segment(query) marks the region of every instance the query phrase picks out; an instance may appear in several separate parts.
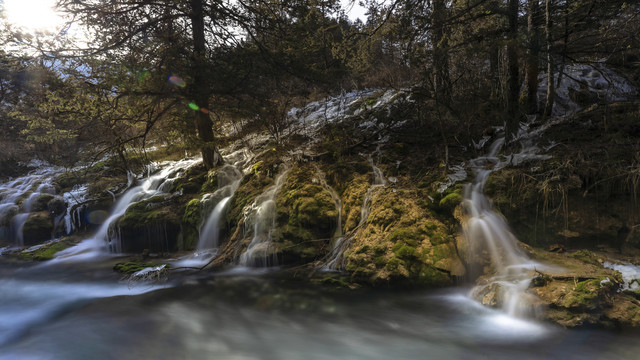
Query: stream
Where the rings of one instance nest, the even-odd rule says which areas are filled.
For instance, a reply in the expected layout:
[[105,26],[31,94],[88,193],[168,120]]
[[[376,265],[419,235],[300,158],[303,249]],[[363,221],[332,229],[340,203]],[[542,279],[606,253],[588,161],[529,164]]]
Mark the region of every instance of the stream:
[[336,291],[310,284],[304,279],[297,280],[279,270],[234,270],[220,273],[172,274],[169,282],[162,284],[133,283],[121,280],[110,268],[115,260],[111,259],[101,263],[57,263],[49,266],[12,263],[0,256],[0,359],[309,359],[501,359],[634,358],[640,350],[637,332],[614,333],[601,330],[565,330],[555,326],[512,318],[501,312],[483,307],[469,298],[467,288],[422,291],[376,290],[371,289]]

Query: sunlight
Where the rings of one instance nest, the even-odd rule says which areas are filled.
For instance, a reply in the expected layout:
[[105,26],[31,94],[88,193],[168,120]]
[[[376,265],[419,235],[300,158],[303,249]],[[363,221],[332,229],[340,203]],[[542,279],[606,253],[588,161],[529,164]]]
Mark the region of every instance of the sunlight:
[[3,15],[8,22],[21,28],[26,31],[37,32],[56,31],[63,23],[63,18],[55,10],[55,0],[5,0],[2,9]]

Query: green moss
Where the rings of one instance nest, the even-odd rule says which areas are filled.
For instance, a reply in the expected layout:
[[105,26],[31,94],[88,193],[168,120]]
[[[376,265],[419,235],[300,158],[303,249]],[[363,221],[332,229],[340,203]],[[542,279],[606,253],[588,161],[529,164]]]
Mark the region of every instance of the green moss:
[[335,229],[338,214],[330,193],[319,184],[316,178],[317,172],[311,165],[294,166],[289,172],[287,178],[277,198],[277,217],[278,227],[274,239],[276,243],[286,243],[285,247],[288,254],[288,258],[294,261],[295,258],[316,258],[322,255],[319,250],[328,247]]
[[[160,265],[156,264],[141,262],[129,261],[131,262],[119,263],[115,264],[113,268],[114,271],[125,274],[131,274],[149,267],[155,267]],[[168,267],[170,265],[164,264]]]
[[170,206],[175,204],[166,196],[157,195],[145,200],[135,203],[128,207],[124,215],[118,222],[119,226],[124,227],[140,227],[160,222],[179,224],[179,216],[175,210]]
[[23,251],[23,252],[18,253],[18,257],[24,260],[44,261],[52,259],[58,252],[73,246],[77,243],[76,239],[70,237],[66,237],[58,241],[49,243],[42,246],[36,250],[27,252]]
[[590,264],[599,265],[598,259],[596,254],[588,250],[584,249],[583,250],[575,251],[577,252],[567,255],[570,257],[581,261],[585,263]]
[[401,245],[396,249],[395,250],[396,246],[394,246],[394,252],[397,257],[403,259],[408,259],[410,260],[416,258],[418,255],[418,253],[414,247],[409,246],[405,245]]
[[199,240],[199,228],[201,221],[202,206],[199,199],[191,199],[186,205],[183,213],[181,225],[182,233],[181,231],[182,239],[182,243],[178,246],[180,250],[190,250],[195,249]]
[[452,212],[455,208],[457,206],[462,202],[462,195],[458,192],[454,192],[449,194],[443,198],[439,201],[439,206],[445,210],[448,211]]

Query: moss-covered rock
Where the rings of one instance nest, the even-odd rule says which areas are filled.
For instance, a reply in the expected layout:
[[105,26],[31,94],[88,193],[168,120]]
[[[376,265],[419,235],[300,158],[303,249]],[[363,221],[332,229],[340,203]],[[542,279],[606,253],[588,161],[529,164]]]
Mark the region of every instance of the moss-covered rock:
[[79,240],[78,238],[70,237],[65,237],[58,241],[54,241],[44,245],[35,250],[29,251],[27,250],[17,253],[17,257],[18,257],[24,260],[43,261],[49,260],[53,259],[55,255],[59,252],[77,244]]
[[177,250],[178,243],[177,239],[180,232],[180,225],[182,220],[183,208],[174,196],[168,195],[158,195],[145,200],[141,201],[129,206],[123,217],[119,219],[117,225],[120,229],[120,234],[122,242],[122,251],[127,253],[136,252],[140,252],[146,249],[153,252],[165,252]]
[[278,195],[276,203],[278,228],[274,236],[276,246],[280,251],[280,257],[287,263],[301,263],[308,262],[323,255],[322,250],[326,250],[331,241],[331,237],[335,231],[338,213],[329,191],[321,186],[315,170],[309,165],[296,166],[289,171],[286,182]]
[[27,246],[35,245],[51,239],[54,225],[52,220],[48,212],[44,211],[30,214],[25,223],[23,229],[23,233],[24,245]]
[[199,229],[202,217],[202,207],[199,199],[192,199],[185,207],[181,222],[181,241],[178,245],[179,250],[191,250],[195,249],[199,240]]
[[376,284],[385,284],[389,283],[411,285],[444,286],[452,283],[452,276],[462,276],[466,273],[464,266],[457,255],[455,247],[455,237],[448,233],[447,228],[423,209],[416,202],[417,195],[414,191],[399,189],[380,188],[373,194],[371,211],[362,229],[357,234],[350,249],[345,255],[347,260],[347,270],[351,272],[354,280]]
[[41,194],[37,196],[37,197],[32,203],[30,211],[34,212],[38,212],[47,211],[48,209],[48,203],[54,199],[54,196],[50,194]]
[[158,264],[146,263],[146,262],[128,261],[130,262],[118,263],[113,266],[113,270],[119,273],[126,274],[132,274],[146,268],[159,266]]

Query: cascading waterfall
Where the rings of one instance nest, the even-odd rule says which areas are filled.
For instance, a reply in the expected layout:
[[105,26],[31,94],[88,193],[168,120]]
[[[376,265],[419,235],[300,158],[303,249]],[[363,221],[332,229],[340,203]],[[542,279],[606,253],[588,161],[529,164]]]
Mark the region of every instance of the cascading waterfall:
[[60,169],[49,165],[45,165],[41,167],[33,171],[28,175],[16,179],[0,185],[0,237],[5,238],[13,239],[17,246],[24,246],[24,242],[23,229],[35,202],[39,196],[46,194],[55,195],[55,189],[51,183],[53,175]]
[[245,227],[253,228],[253,236],[245,252],[240,257],[239,264],[245,266],[276,266],[278,261],[275,254],[270,254],[271,247],[272,233],[276,225],[276,196],[284,184],[286,180],[289,169],[287,168],[276,177],[274,185],[270,186],[259,196],[254,201],[251,206],[245,210]]
[[[525,147],[521,153],[508,156],[504,162],[496,155],[504,142],[504,138],[500,138],[492,144],[487,155],[478,158],[471,161],[471,167],[477,173],[474,182],[467,185],[463,201],[463,205],[468,217],[463,226],[463,232],[469,244],[470,252],[468,261],[471,273],[477,277],[483,273],[483,267],[490,265],[496,273],[486,280],[485,284],[476,286],[472,291],[472,297],[482,299],[483,304],[500,305],[505,312],[512,316],[525,317],[531,314],[533,296],[526,293],[532,279],[534,270],[546,267],[530,260],[518,246],[516,237],[511,232],[504,218],[493,209],[492,203],[484,193],[484,186],[491,172],[502,168],[517,158],[523,159],[527,154],[540,158],[531,147]],[[489,255],[490,263],[485,262],[483,258],[485,254]]]
[[217,172],[218,186],[218,190],[202,199],[203,204],[215,203],[215,206],[206,219],[201,228],[199,240],[196,248],[198,252],[217,248],[219,244],[219,231],[221,221],[226,212],[226,206],[233,195],[239,186],[243,176],[242,172],[233,165],[225,165]]
[[[346,260],[344,256],[345,251],[349,249],[354,239],[360,230],[365,224],[371,209],[371,200],[376,189],[383,187],[387,185],[387,181],[382,172],[375,164],[373,158],[373,153],[367,158],[372,168],[374,178],[372,183],[365,194],[361,208],[360,220],[355,230],[349,234],[337,237],[335,241],[332,249],[328,256],[328,260],[323,264],[322,268],[331,271],[338,271],[343,270],[346,266]],[[379,148],[375,151],[378,152]]]
[[74,259],[81,260],[94,257],[105,254],[109,252],[117,253],[121,252],[122,246],[119,228],[116,225],[119,218],[124,215],[128,207],[133,204],[169,190],[173,181],[180,177],[183,171],[197,163],[199,160],[188,159],[168,163],[161,171],[154,175],[150,176],[139,185],[131,188],[124,193],[116,203],[110,215],[92,238],[88,239],[73,247],[60,252],[56,255],[56,259],[62,259],[67,260]]

